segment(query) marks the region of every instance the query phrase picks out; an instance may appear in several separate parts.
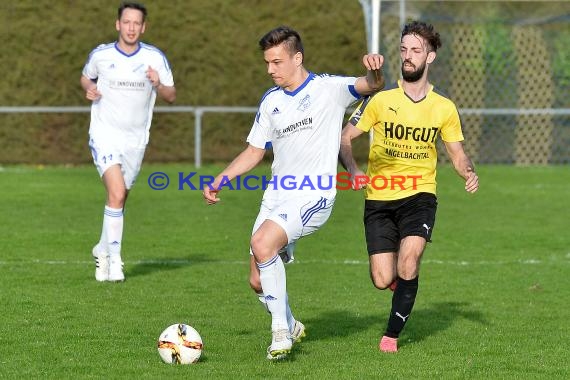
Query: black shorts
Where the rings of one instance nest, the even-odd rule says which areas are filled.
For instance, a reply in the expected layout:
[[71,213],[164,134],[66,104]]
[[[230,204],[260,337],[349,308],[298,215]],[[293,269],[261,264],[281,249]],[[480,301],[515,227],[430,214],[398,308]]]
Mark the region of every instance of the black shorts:
[[399,248],[400,240],[408,236],[419,236],[425,238],[427,242],[431,242],[431,235],[434,227],[437,204],[437,199],[434,194],[422,192],[402,199],[389,201],[365,200],[364,222],[367,247],[369,255],[374,253],[397,252]]

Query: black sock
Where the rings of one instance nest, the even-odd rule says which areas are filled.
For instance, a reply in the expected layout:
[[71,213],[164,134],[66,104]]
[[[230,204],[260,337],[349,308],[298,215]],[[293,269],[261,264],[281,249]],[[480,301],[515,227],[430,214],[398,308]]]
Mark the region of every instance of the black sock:
[[404,280],[398,277],[397,281],[397,285],[392,298],[392,306],[385,335],[392,338],[397,338],[402,330],[410,315],[414,304],[418,289],[418,277],[411,280]]

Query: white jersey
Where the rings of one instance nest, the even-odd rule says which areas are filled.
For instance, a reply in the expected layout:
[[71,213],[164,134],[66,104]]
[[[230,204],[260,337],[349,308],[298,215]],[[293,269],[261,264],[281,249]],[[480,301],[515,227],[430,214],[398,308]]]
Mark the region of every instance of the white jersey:
[[165,55],[156,47],[143,43],[139,43],[139,48],[133,53],[128,55],[119,50],[117,43],[102,44],[91,52],[82,72],[84,76],[97,81],[97,89],[102,95],[100,99],[92,103],[91,112],[91,121],[89,133],[93,139],[110,141],[114,144],[141,148],[147,146],[154,107],[157,94],[146,74],[147,68],[151,67],[158,72],[160,81],[165,86],[173,86],[174,82],[171,70]]
[[305,82],[293,92],[289,92],[280,87],[274,87],[267,92],[262,99],[254,123],[247,139],[248,144],[258,148],[265,148],[267,143],[271,143],[274,151],[274,160],[272,166],[272,178],[274,183],[268,183],[264,198],[287,199],[308,193],[333,198],[336,193],[336,179],[341,131],[346,108],[359,97],[354,87],[357,78],[310,73]]

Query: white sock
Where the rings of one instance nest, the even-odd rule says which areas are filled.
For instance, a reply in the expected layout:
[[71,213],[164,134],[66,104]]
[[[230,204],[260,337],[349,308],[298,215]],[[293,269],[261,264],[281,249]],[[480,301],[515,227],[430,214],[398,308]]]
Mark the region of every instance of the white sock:
[[272,318],[272,331],[285,329],[289,329],[287,318],[287,304],[286,281],[285,269],[280,256],[276,255],[268,261],[264,263],[257,263],[260,273],[260,279],[268,310],[270,311]]
[[107,252],[112,256],[120,256],[123,230],[123,209],[117,209],[105,206],[102,236],[106,236],[106,244]]
[[104,211],[103,220],[101,234],[100,239],[98,244],[99,248],[98,251],[108,253],[108,248],[107,235],[106,230],[107,232],[107,225],[106,220],[105,213]]
[[[289,332],[293,332],[296,320],[295,319],[293,315],[289,304],[288,303],[288,295],[287,297],[286,314],[287,318],[287,322],[289,327]],[[268,308],[264,293],[262,292],[256,292],[258,298],[267,312],[271,314]]]

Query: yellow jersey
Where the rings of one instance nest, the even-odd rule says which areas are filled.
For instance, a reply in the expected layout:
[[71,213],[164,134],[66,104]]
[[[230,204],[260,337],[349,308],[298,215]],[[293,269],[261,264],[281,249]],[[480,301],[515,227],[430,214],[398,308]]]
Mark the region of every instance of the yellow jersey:
[[436,140],[439,134],[444,142],[463,142],[460,118],[455,104],[447,97],[432,87],[423,99],[417,102],[407,97],[399,81],[393,85],[364,100],[353,113],[349,121],[363,132],[373,131],[373,139],[368,159],[366,200],[395,200],[404,198],[420,192],[436,193],[436,169],[437,159]]

